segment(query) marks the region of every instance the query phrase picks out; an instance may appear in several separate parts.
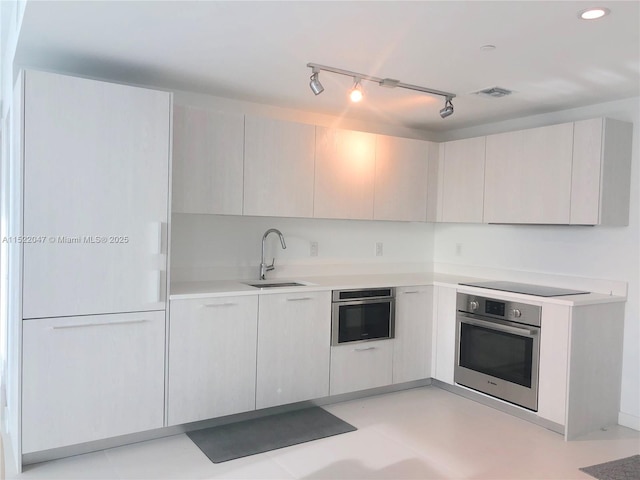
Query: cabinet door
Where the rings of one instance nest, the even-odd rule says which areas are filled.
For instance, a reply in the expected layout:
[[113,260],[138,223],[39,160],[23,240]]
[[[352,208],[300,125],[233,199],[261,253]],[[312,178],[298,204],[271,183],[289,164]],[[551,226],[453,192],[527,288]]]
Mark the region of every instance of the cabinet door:
[[334,395],[390,385],[392,381],[392,369],[394,340],[382,340],[348,344],[331,347],[331,361],[330,394]]
[[164,412],[164,378],[165,312],[139,313],[28,320],[23,322],[23,371],[22,440],[23,454],[163,427]]
[[428,142],[388,136],[376,135],[376,144],[374,206],[374,220],[389,220],[426,222],[427,206],[428,174]]
[[223,214],[242,215],[244,116],[235,115],[195,108],[174,105],[172,173],[172,211],[182,213],[205,214]]
[[171,94],[164,92],[27,70],[25,104],[24,235],[34,237],[42,236],[44,242],[24,244],[24,318],[33,318],[165,309],[166,293],[166,243],[167,233]]
[[570,328],[570,307],[561,305],[543,304],[542,309],[540,345],[539,376],[538,416],[562,425],[566,425],[567,382],[570,340],[569,342]]
[[571,224],[595,225],[599,224],[624,226],[629,224],[629,213],[633,127],[631,123],[605,118],[597,118],[574,123],[574,143],[571,200]]
[[485,137],[474,138],[447,142],[441,145],[442,156],[440,164],[440,201],[438,221],[445,222],[479,223],[483,222],[485,156]]
[[255,409],[256,354],[258,296],[244,296],[171,301],[170,318],[168,391],[168,425],[175,425],[248,411]]
[[314,160],[315,156],[315,126],[258,117],[247,116],[245,129],[244,215],[251,215],[294,217],[313,217],[313,208]]
[[431,376],[432,315],[433,307],[433,287],[425,286],[396,288],[395,340],[393,362],[393,384],[428,378]]
[[314,206],[314,217],[323,218],[362,219],[369,220],[373,218],[375,163],[375,147],[376,135],[354,131],[316,127],[316,152]]
[[456,329],[456,289],[452,288],[437,286],[434,292],[434,324],[436,329],[435,334],[436,341],[435,370],[434,377],[439,380],[449,384],[454,384],[454,369],[456,361],[455,355]]
[[570,219],[571,176],[573,140],[573,123],[564,124],[487,136],[486,142],[485,201],[485,210],[484,221],[490,223],[568,224]]
[[256,408],[263,408],[328,396],[329,391],[329,369],[331,314],[331,303],[330,292],[301,292],[301,293],[261,295],[259,303],[259,315]]

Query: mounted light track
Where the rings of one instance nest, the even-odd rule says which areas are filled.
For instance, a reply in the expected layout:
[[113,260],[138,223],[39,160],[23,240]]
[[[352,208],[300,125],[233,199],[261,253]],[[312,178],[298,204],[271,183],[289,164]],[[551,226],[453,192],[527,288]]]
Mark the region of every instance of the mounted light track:
[[[307,67],[312,69],[312,73],[310,87],[315,95],[321,94],[324,89],[320,83],[318,77],[320,71],[329,72],[354,78],[354,85],[349,94],[352,101],[357,102],[362,99],[362,94],[361,81],[364,80],[376,83],[381,87],[392,88],[401,88],[444,97],[445,99],[445,107],[439,111],[442,118],[450,116],[453,112],[453,108],[452,99],[457,96],[452,93],[433,89],[416,85],[407,84],[395,79],[387,78],[381,78],[342,69],[312,63],[308,63]],[[355,94],[357,99],[353,99]]]

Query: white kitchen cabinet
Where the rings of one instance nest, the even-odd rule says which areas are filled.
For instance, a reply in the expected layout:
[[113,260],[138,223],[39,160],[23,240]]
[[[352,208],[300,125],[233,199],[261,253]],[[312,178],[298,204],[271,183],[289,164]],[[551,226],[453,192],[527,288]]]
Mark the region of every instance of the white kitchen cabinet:
[[321,218],[360,219],[369,220],[373,219],[376,135],[368,133],[322,127],[317,126],[316,131],[316,150],[314,196],[314,217]]
[[331,323],[331,301],[330,292],[300,292],[296,293],[261,295],[259,302],[259,315],[257,364],[256,408],[264,408],[327,396],[329,392],[329,367]]
[[335,395],[390,385],[392,381],[392,368],[394,345],[394,340],[388,340],[371,341],[347,344],[331,347],[330,395]]
[[543,303],[541,327],[540,358],[539,416],[564,426],[566,439],[571,440],[588,433],[617,423],[620,403],[620,388],[622,372],[622,352],[624,325],[624,302],[606,303],[570,307]]
[[433,293],[433,287],[429,286],[396,287],[395,342],[393,352],[393,384],[428,378],[431,376]]
[[440,144],[440,148],[438,192],[438,207],[437,222],[479,223],[483,222],[485,159],[485,150],[486,136],[447,142]]
[[629,215],[633,124],[606,118],[597,118],[575,122],[574,130],[573,163],[571,189],[571,203],[570,224],[613,225],[621,226],[628,225]]
[[22,450],[24,454],[163,427],[164,413],[165,312],[142,312],[137,313],[28,320],[23,322],[23,347]]
[[311,125],[247,115],[245,120],[244,183],[244,215],[295,217],[313,217],[315,145],[315,127]]
[[173,117],[172,196],[172,212],[176,213],[241,215],[243,206],[244,116],[240,114],[232,114],[192,107],[175,105]]
[[569,224],[570,217],[573,136],[573,122],[556,125],[486,136],[485,185],[484,222],[491,223]]
[[434,310],[435,364],[433,370],[433,377],[443,382],[454,385],[454,369],[456,361],[455,355],[456,331],[456,316],[457,312],[456,303],[456,289],[451,287],[434,286]]
[[24,124],[24,236],[40,240],[24,244],[23,318],[38,318],[135,311],[164,310],[166,297],[166,262],[169,170],[172,97],[170,93],[43,72],[25,71]]
[[539,383],[538,404],[538,416],[564,426],[566,422],[565,417],[566,413],[567,383],[571,308],[565,305],[543,304],[541,321],[540,338]]
[[168,425],[175,425],[248,411],[255,410],[256,355],[258,306],[258,296],[241,296],[200,299],[171,300],[170,309],[168,384]]
[[429,142],[390,136],[376,135],[374,205],[373,216],[374,220],[390,220],[424,222],[427,218],[427,205],[429,162]]

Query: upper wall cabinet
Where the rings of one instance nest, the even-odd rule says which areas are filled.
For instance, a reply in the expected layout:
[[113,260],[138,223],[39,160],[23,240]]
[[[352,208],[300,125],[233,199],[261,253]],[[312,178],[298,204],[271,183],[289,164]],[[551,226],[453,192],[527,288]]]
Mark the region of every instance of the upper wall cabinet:
[[574,131],[574,145],[572,179],[570,223],[590,225],[628,225],[630,194],[630,177],[633,127],[632,123],[603,118],[575,122]]
[[172,211],[179,213],[212,214],[222,214],[241,215],[242,211],[244,116],[228,114],[201,109],[175,105],[174,110]]
[[381,135],[376,135],[375,181],[373,218],[376,220],[427,221],[428,164],[429,142]]
[[438,202],[437,221],[446,222],[481,223],[483,219],[485,156],[486,136],[448,142],[440,144],[438,191]]
[[484,222],[491,223],[570,224],[587,225],[627,225],[629,212],[631,155],[633,130],[632,123],[603,118],[587,120],[495,135],[486,136],[486,157]]
[[316,152],[314,206],[314,217],[325,218],[358,219],[371,220],[373,216],[376,135],[363,132],[316,127]]
[[487,136],[486,142],[484,222],[491,223],[567,224],[570,219],[573,136],[573,123],[563,124]]
[[313,208],[315,139],[315,127],[311,125],[258,117],[246,116],[245,129],[244,215],[296,217],[313,217]]

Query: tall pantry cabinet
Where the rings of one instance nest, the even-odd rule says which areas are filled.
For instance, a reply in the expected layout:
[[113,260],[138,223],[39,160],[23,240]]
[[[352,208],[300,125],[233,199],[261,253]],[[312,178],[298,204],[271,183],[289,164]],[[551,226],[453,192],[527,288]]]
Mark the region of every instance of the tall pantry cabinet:
[[17,126],[23,142],[12,163],[23,167],[16,169],[23,177],[21,234],[22,268],[21,296],[22,315],[8,320],[22,337],[22,348],[9,361],[21,366],[22,378],[10,378],[12,389],[18,388],[21,405],[10,413],[21,417],[21,439],[15,444],[23,455],[164,426],[164,364],[169,181],[172,101],[171,93],[35,71],[25,71],[18,80],[16,107],[21,109],[22,123]]

